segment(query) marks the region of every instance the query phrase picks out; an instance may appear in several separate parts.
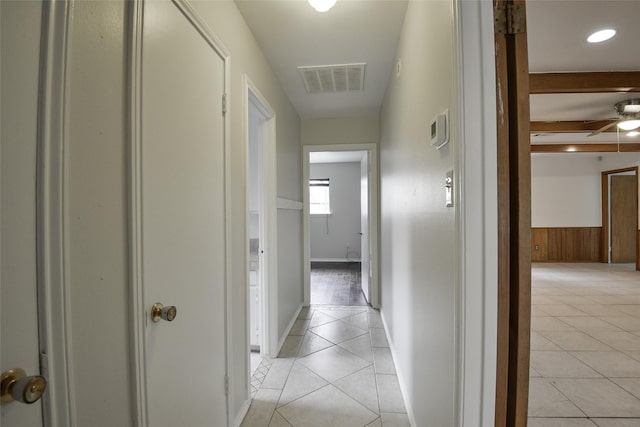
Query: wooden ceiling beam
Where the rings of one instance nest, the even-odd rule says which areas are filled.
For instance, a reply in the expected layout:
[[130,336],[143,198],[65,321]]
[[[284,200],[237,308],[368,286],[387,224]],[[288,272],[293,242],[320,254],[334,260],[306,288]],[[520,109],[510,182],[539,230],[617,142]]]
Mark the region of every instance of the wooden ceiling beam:
[[[551,122],[545,121],[531,121],[531,133],[589,133],[599,129],[610,123],[610,120],[601,120],[599,121],[555,121]],[[606,132],[613,132],[617,131],[615,126],[606,130]]]
[[607,152],[640,152],[640,143],[623,143],[619,144],[615,143],[596,143],[592,144],[535,144],[531,145],[531,153],[562,153]]
[[617,92],[640,92],[640,72],[633,71],[631,72],[590,72],[568,73],[533,73],[529,75],[530,90],[530,94],[584,93]]

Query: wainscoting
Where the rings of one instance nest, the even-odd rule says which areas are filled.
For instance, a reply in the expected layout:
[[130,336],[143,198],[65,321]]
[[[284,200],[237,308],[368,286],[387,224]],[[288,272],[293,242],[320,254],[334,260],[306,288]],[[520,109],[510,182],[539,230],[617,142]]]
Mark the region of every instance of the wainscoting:
[[555,227],[553,228],[532,228],[532,249],[532,262],[601,262],[601,249],[602,227]]

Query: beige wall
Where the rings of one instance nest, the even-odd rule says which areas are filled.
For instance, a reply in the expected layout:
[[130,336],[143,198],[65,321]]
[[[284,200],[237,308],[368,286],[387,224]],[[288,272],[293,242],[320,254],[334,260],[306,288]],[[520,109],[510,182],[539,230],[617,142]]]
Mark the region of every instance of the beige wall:
[[125,48],[125,4],[121,1],[87,2],[75,2],[70,37],[68,147],[69,248],[72,352],[76,417],[77,425],[134,425],[130,335],[132,320],[130,316],[127,250],[127,194],[126,163],[127,155],[125,103]]
[[301,125],[302,145],[308,145],[350,144],[365,143],[378,143],[379,121],[377,116],[375,117],[349,118],[313,119],[303,119]]
[[414,426],[451,426],[455,424],[455,380],[456,303],[455,208],[445,208],[445,174],[454,167],[454,153],[459,143],[458,135],[454,133],[449,144],[438,151],[430,145],[429,126],[431,118],[448,108],[454,124],[457,112],[455,108],[454,30],[453,1],[410,1],[406,15],[397,57],[403,62],[400,77],[392,76],[384,100],[380,121],[381,207],[381,262],[382,314],[387,326],[408,411]]

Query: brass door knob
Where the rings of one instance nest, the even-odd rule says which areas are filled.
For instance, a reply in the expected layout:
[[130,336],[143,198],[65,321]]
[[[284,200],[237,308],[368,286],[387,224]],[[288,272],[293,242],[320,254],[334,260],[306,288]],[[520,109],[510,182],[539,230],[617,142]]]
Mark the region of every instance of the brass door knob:
[[3,404],[17,401],[27,404],[32,404],[41,398],[45,391],[47,383],[45,378],[39,375],[31,376],[26,376],[25,370],[18,368],[13,368],[2,373],[0,386],[1,396],[1,401]]
[[174,306],[164,306],[160,303],[156,303],[152,306],[151,315],[153,322],[158,322],[161,320],[169,321],[173,321],[177,314],[177,308]]

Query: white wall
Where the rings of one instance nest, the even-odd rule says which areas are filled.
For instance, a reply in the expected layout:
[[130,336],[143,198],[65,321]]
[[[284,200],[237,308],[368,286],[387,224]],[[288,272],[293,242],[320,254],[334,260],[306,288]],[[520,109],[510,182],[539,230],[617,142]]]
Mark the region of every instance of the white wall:
[[429,144],[428,124],[435,115],[449,108],[453,123],[457,123],[454,88],[453,1],[411,1],[408,6],[397,55],[402,60],[402,72],[399,78],[391,77],[382,109],[380,124],[381,204],[381,251],[382,315],[387,326],[407,407],[414,426],[455,426],[456,342],[456,303],[455,208],[445,208],[445,173],[454,167],[453,151],[458,143],[458,135],[454,132],[448,145],[437,151]]
[[539,153],[531,155],[532,227],[596,227],[601,226],[601,203],[600,174],[602,162],[598,160],[598,154],[592,153],[574,153],[546,154]]
[[249,191],[249,221],[250,225],[249,238],[259,238],[259,232],[261,181],[261,166],[260,162],[262,150],[262,144],[260,128],[262,122],[261,120],[262,116],[253,104],[249,102],[249,122],[248,126],[249,136],[249,151],[248,155],[249,181],[248,185]]
[[312,261],[360,260],[361,248],[360,225],[361,208],[360,199],[360,163],[350,162],[346,163],[324,163],[310,164],[310,178],[330,178],[330,197],[331,215],[310,215],[310,255]]
[[98,426],[115,425],[125,426],[133,425],[133,405],[130,333],[134,321],[130,317],[128,274],[127,194],[126,87],[125,1],[104,2],[75,2],[70,44],[71,48],[68,151],[70,266],[72,356],[77,424]]
[[598,227],[602,225],[601,218],[601,172],[605,171],[638,166],[640,162],[640,153],[541,153],[532,155],[531,167],[532,171],[532,227]]
[[379,119],[377,117],[317,119],[303,119],[301,123],[301,136],[303,145],[353,144],[362,143],[377,143],[379,138]]

